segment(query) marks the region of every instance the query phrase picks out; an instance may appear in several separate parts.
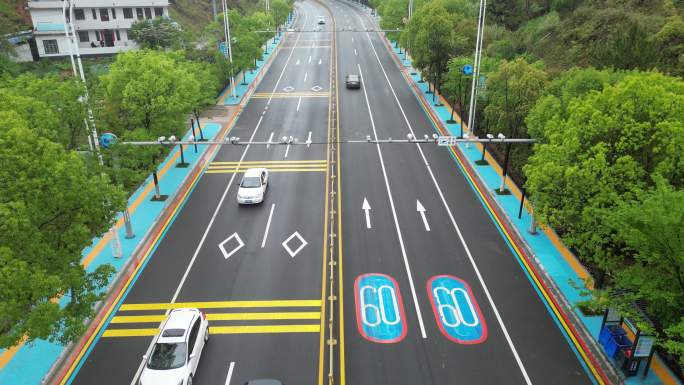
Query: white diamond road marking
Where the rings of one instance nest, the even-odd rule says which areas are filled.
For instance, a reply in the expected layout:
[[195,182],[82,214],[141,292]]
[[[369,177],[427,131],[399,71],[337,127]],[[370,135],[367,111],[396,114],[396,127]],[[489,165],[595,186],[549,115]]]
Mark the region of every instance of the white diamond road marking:
[[[225,259],[227,259],[233,255],[245,245],[237,233],[233,233],[230,237],[227,238],[218,245],[218,246],[222,253]],[[238,244],[232,251],[228,252],[225,247],[225,244],[231,240],[234,239]]]
[[[282,242],[282,245],[284,248],[293,259],[308,243],[296,230],[292,235]],[[295,237],[297,237],[301,243],[301,244],[297,249],[293,251],[288,245],[288,243]]]
[[319,86],[315,86],[311,88],[314,92],[318,92],[322,90],[323,88]]
[[288,92],[290,92],[294,90],[294,87],[290,86],[286,86],[288,87],[284,87],[283,90],[283,91]]

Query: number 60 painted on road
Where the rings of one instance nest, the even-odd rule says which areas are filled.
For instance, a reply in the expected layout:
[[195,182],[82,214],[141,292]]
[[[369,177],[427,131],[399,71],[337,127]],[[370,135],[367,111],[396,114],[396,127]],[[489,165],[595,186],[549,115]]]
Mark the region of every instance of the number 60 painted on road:
[[459,278],[447,275],[439,275],[431,278],[427,284],[427,289],[437,323],[443,335],[452,341],[462,344],[475,344],[483,342],[487,337],[487,327],[478,305],[468,284]]
[[355,294],[357,326],[360,334],[365,338],[371,341],[381,343],[395,343],[400,341],[405,337],[407,332],[403,302],[397,282],[390,276],[378,273],[362,274],[355,281]]

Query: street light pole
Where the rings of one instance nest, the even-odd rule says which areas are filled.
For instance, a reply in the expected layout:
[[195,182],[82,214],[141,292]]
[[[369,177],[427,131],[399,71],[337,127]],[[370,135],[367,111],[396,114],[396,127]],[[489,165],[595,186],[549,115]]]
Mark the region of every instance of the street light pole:
[[224,17],[224,34],[227,47],[230,65],[230,81],[231,93],[233,98],[237,98],[235,87],[235,83],[233,71],[233,63],[231,42],[229,22],[228,9],[226,0],[222,0],[222,4]]
[[469,106],[468,126],[472,134],[474,130],[475,121],[474,112],[476,109],[476,90],[479,79],[481,55],[482,43],[484,37],[483,34],[486,11],[486,0],[480,0],[480,5],[478,17],[478,29],[476,41],[476,46],[474,58],[474,70],[471,85],[471,94]]
[[66,4],[63,4],[63,16],[65,24],[65,33],[69,47],[73,72],[76,77],[76,69],[74,63],[72,48],[75,48],[76,60],[81,80],[84,85],[84,95],[80,100],[86,104],[88,118],[84,120],[86,131],[88,132],[89,144],[90,148],[95,151],[100,165],[103,165],[103,160],[99,145],[99,140],[95,124],[91,107],[88,103],[89,99],[88,91],[86,82],[78,44],[74,42],[75,30],[73,26],[75,0],[72,0],[68,2],[69,4],[69,19],[67,23],[66,14]]

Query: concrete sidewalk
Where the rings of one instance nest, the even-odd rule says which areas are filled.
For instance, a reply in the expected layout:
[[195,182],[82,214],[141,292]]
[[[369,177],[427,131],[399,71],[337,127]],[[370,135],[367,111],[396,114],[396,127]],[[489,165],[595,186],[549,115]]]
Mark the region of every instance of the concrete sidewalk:
[[[498,206],[530,249],[537,263],[560,291],[565,301],[572,307],[574,314],[582,323],[594,339],[597,341],[603,316],[587,316],[580,311],[576,304],[587,299],[581,294],[587,290],[585,283],[591,277],[578,260],[564,245],[552,229],[546,228],[537,228],[537,234],[531,234],[527,231],[531,226],[531,208],[526,204],[523,208],[521,217],[518,218],[522,190],[508,178],[505,186],[511,193],[507,195],[490,194]],[[421,82],[421,72],[412,67],[410,59],[402,49],[390,44],[398,63],[402,65],[416,87],[421,93],[426,102],[425,104],[440,121],[441,126],[454,136],[461,135],[461,125],[457,123],[446,123],[452,115],[452,110],[445,100],[428,92],[428,82]],[[459,143],[457,147],[489,191],[493,192],[498,189],[501,183],[502,169],[490,155],[486,154],[486,166],[475,163],[482,158],[482,145]],[[653,360],[650,371],[646,377],[639,375],[625,380],[626,384],[632,385],[681,384],[665,365],[657,354]],[[461,119],[454,110],[453,114],[455,122],[461,122]],[[464,134],[470,135],[468,128],[464,127]],[[645,365],[641,364],[642,371]]]

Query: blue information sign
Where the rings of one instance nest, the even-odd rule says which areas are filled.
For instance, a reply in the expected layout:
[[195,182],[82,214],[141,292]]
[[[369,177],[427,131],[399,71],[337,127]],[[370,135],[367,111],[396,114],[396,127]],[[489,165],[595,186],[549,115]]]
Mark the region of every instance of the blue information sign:
[[115,134],[111,133],[105,133],[100,136],[99,141],[100,145],[105,149],[111,147],[111,145],[115,144],[117,140],[117,136]]
[[438,326],[443,335],[454,342],[462,344],[476,344],[485,341],[487,337],[487,327],[478,305],[468,284],[459,278],[447,275],[439,275],[431,278],[427,284],[428,294]]
[[472,75],[473,73],[473,66],[469,64],[465,65],[464,65],[462,69],[464,75]]
[[381,343],[395,343],[404,339],[407,332],[403,302],[396,280],[386,274],[372,273],[359,275],[355,281],[355,295],[357,326],[360,334],[365,338],[371,341]]

